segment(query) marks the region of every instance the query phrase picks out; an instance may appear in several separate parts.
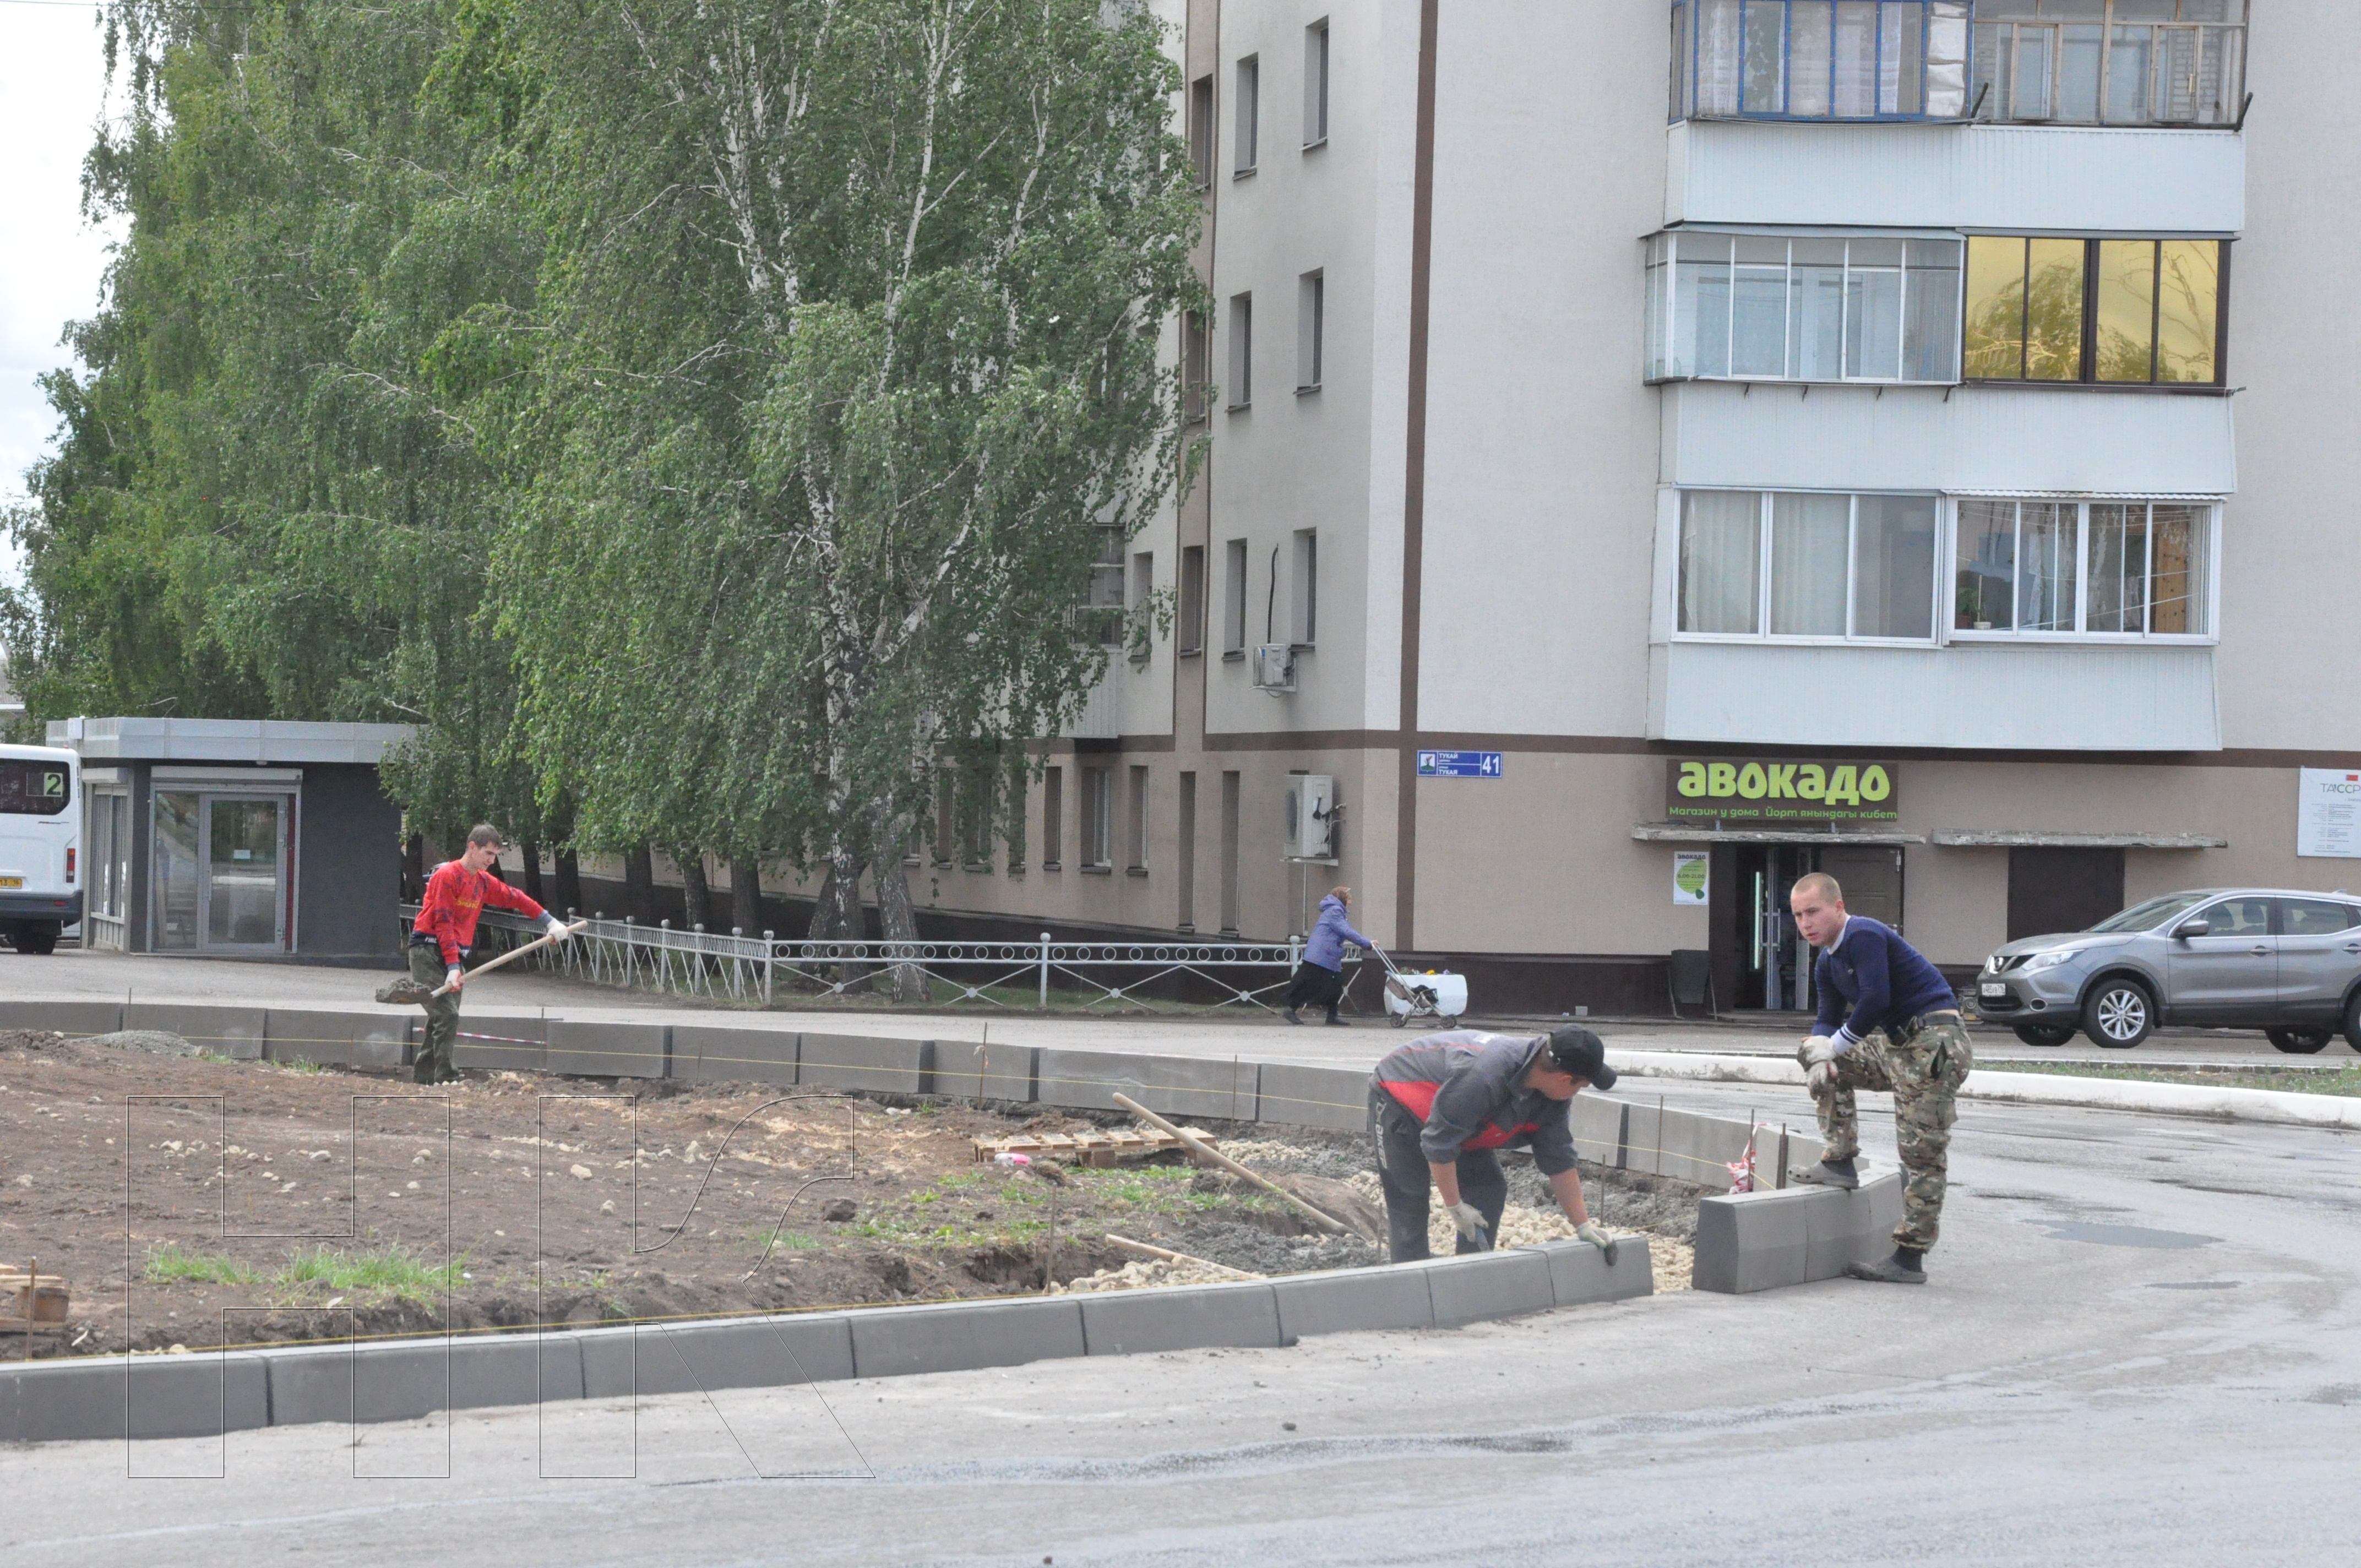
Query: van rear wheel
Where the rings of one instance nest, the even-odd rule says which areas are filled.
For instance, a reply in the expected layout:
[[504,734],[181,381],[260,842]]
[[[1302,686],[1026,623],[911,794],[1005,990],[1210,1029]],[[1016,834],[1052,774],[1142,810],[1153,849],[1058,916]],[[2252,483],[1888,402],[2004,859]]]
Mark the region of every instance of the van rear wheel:
[[48,956],[54,953],[62,929],[58,924],[44,922],[27,922],[16,926],[10,935],[17,952],[31,956]]

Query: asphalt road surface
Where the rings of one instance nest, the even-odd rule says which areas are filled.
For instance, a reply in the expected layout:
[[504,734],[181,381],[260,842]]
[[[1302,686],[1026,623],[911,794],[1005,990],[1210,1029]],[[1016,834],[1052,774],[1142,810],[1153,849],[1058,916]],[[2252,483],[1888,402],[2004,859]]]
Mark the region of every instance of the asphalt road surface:
[[[2361,1528],[2353,1446],[2361,1379],[2354,1275],[2361,1139],[2333,1132],[2048,1108],[1968,1105],[1960,1117],[1945,1234],[1924,1288],[1834,1282],[1738,1299],[1689,1292],[1452,1332],[1334,1336],[1277,1351],[1180,1354],[725,1395],[718,1412],[692,1397],[464,1415],[450,1425],[267,1430],[196,1445],[80,1444],[0,1451],[0,1549],[20,1563],[205,1565],[315,1562],[565,1563],[2327,1563],[2349,1562]],[[1800,1090],[1673,1083],[1671,1102],[1808,1121]],[[222,1470],[218,1480],[126,1479],[126,1468]],[[354,1479],[357,1471],[443,1466],[447,1480]],[[543,1479],[544,1468],[636,1470],[632,1479]],[[1890,1149],[1890,1123],[1868,1116],[1871,1150]],[[761,1479],[788,1471],[851,1472],[850,1479]]]

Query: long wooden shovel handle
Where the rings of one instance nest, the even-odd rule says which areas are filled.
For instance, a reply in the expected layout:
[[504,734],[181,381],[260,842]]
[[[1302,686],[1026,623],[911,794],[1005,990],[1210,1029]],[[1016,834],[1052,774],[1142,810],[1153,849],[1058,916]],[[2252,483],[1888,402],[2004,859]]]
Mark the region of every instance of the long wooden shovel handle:
[[[498,968],[556,940],[556,930],[561,929],[570,933],[577,932],[589,922],[583,921],[567,927],[563,921],[550,933],[491,959],[467,973],[468,980]],[[430,993],[430,999],[442,997],[453,989],[448,981]]]
[[1200,1162],[1215,1165],[1270,1192],[1304,1212],[1323,1228],[1334,1234],[1347,1234],[1348,1226],[1193,1136],[1187,1129],[1180,1128],[1118,1091],[1112,1097],[1120,1107],[1179,1140]]

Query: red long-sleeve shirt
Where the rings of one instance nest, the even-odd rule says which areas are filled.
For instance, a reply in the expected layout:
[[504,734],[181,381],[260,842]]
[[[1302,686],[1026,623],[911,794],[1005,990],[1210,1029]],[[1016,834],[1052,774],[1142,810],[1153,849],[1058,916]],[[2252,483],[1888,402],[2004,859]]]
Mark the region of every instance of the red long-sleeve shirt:
[[429,879],[412,934],[434,937],[446,967],[459,965],[463,952],[473,945],[478,916],[486,905],[543,919],[547,912],[536,901],[483,872],[468,871],[459,861],[449,861],[437,868]]

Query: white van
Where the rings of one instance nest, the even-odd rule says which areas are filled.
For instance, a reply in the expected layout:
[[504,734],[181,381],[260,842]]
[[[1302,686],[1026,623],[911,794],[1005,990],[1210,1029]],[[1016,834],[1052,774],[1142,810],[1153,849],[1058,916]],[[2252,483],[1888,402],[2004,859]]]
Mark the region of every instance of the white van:
[[78,757],[71,750],[0,744],[0,930],[21,954],[46,955],[54,951],[63,927],[81,921],[84,896],[79,880]]

